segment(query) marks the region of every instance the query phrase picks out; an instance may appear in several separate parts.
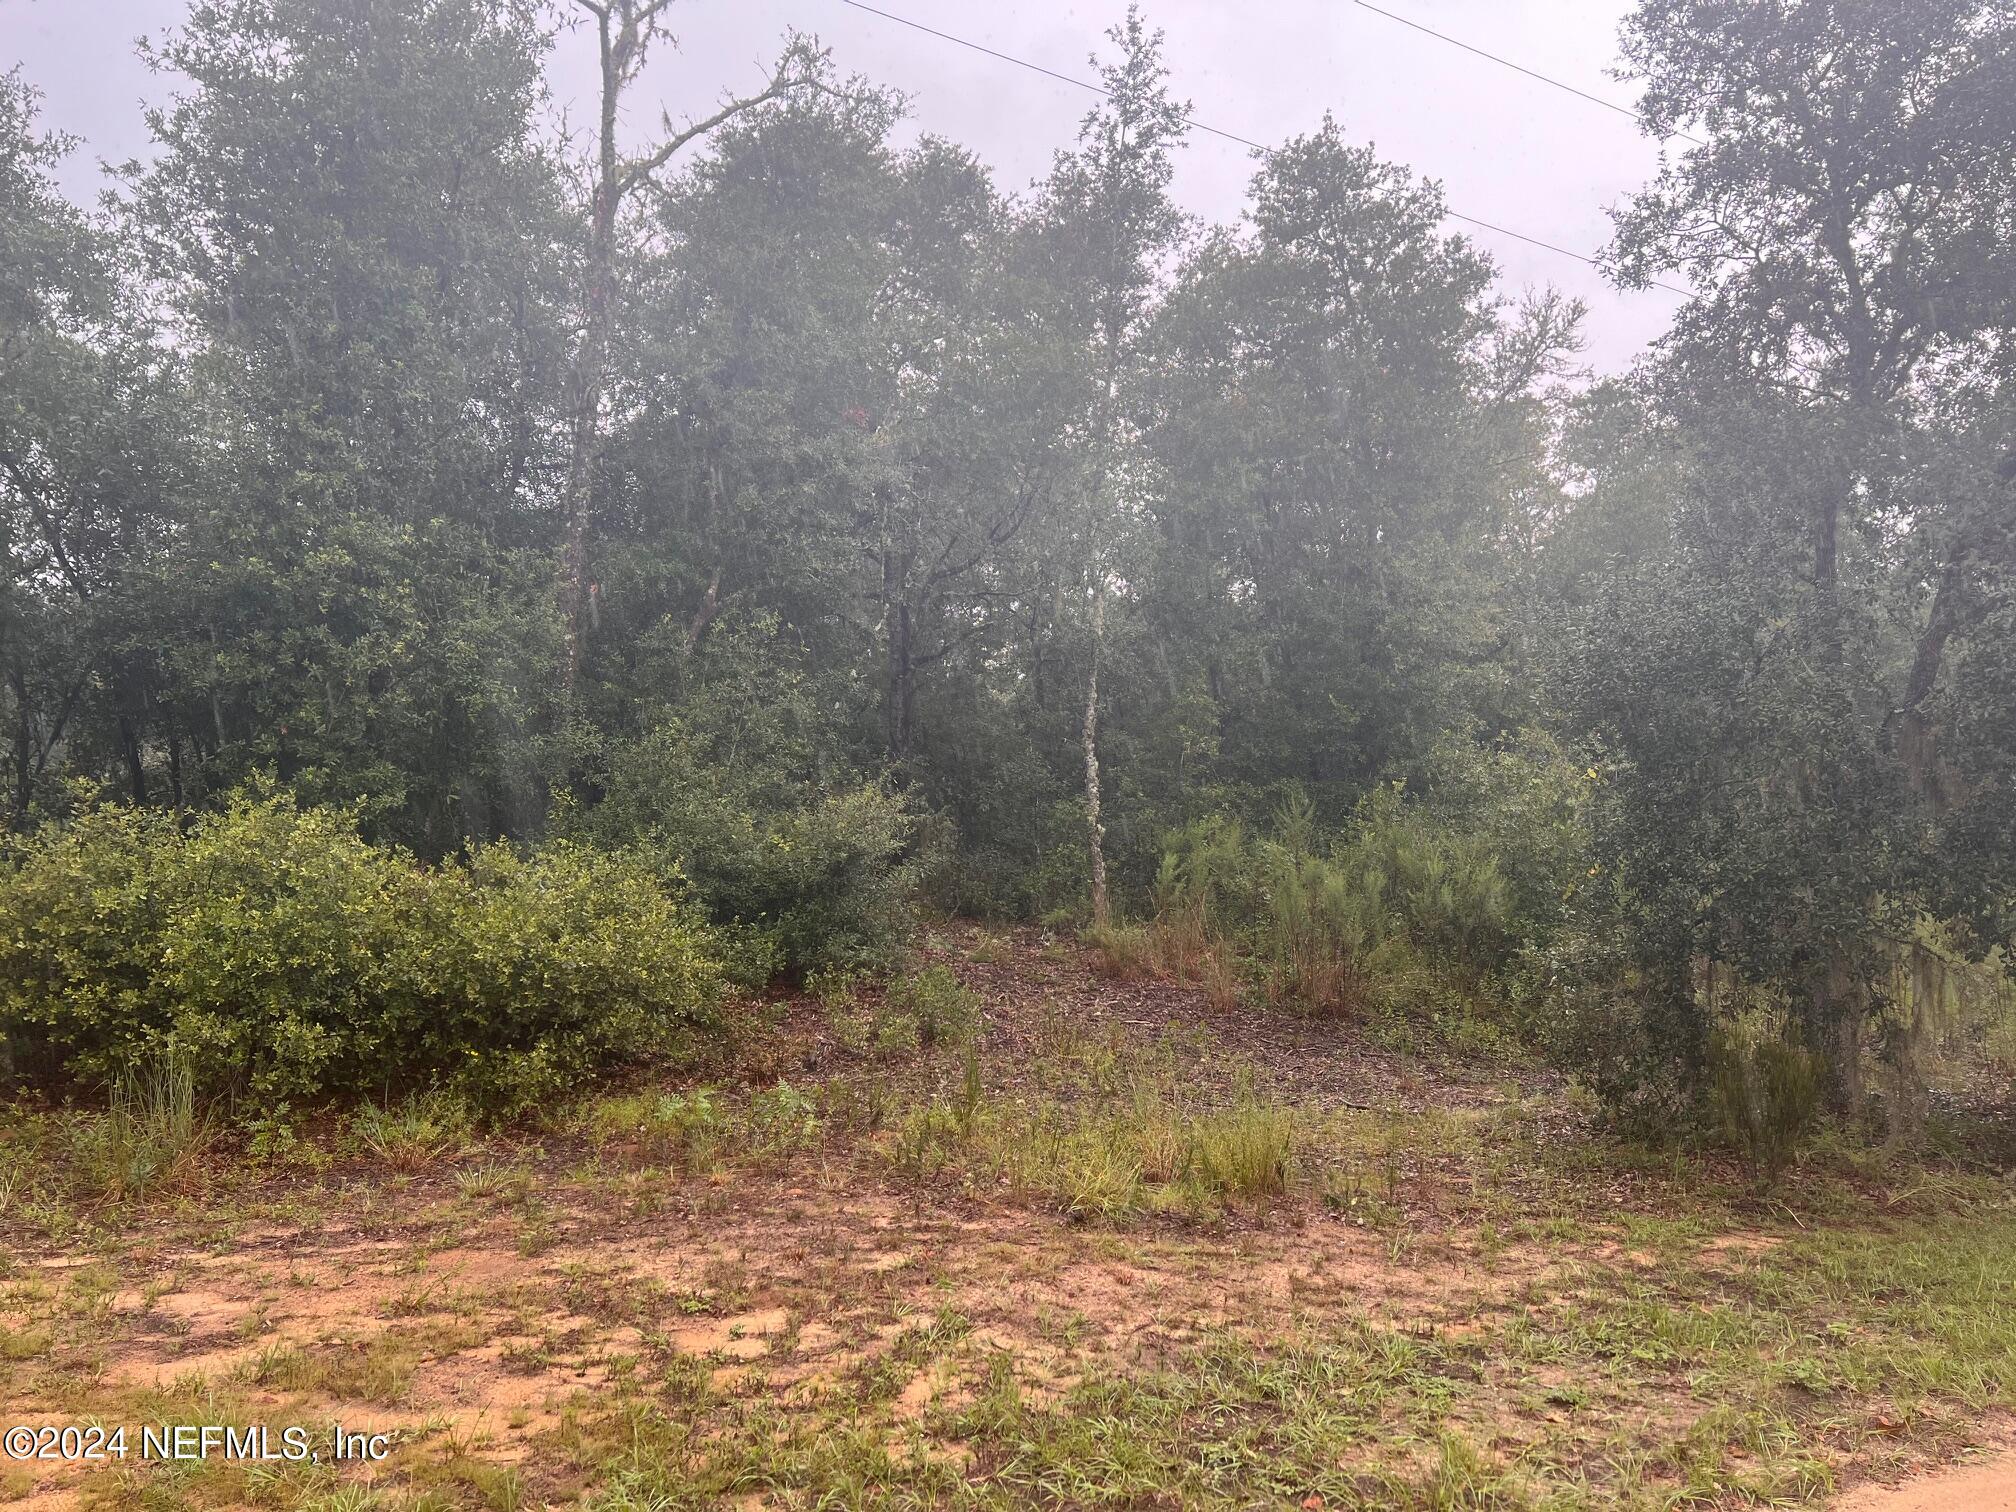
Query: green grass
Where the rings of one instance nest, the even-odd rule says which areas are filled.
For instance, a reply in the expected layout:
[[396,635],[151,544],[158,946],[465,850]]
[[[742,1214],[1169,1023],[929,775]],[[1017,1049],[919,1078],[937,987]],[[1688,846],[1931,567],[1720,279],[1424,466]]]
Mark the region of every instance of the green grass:
[[[934,1319],[902,1335],[863,1393],[799,1404],[713,1398],[697,1417],[637,1399],[585,1425],[569,1450],[607,1489],[599,1508],[683,1507],[733,1492],[766,1491],[794,1505],[1025,1507],[1659,1508],[1733,1499],[1785,1504],[1813,1500],[1832,1489],[1834,1456],[1902,1419],[1916,1433],[1937,1433],[1956,1408],[1975,1413],[2016,1404],[2016,1218],[2005,1212],[1965,1226],[1920,1222],[1798,1237],[1732,1268],[1707,1259],[1650,1272],[1594,1264],[1565,1283],[1550,1306],[1486,1312],[1481,1331],[1457,1339],[1359,1320],[1288,1330],[1269,1342],[1220,1333],[1153,1367],[1095,1369],[1060,1397],[1037,1391],[1010,1356],[971,1348],[962,1320]],[[965,1392],[906,1427],[880,1411],[902,1381],[933,1358],[955,1362]]]

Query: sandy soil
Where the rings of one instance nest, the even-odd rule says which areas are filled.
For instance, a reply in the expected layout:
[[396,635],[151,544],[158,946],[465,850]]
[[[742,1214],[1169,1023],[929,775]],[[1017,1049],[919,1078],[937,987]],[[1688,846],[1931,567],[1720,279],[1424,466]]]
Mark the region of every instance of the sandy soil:
[[1836,1512],[2016,1512],[2016,1452],[2000,1454],[1984,1462],[1966,1466],[1896,1487],[1867,1486],[1835,1501]]

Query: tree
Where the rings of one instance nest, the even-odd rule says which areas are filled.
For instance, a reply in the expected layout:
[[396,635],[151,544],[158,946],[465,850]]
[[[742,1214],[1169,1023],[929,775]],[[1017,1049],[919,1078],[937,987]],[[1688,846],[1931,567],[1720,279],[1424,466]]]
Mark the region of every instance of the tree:
[[1172,680],[1189,687],[1191,739],[1211,756],[1198,774],[1250,791],[1288,780],[1305,785],[1341,813],[1383,774],[1408,771],[1440,731],[1532,717],[1506,679],[1515,542],[1526,490],[1543,490],[1548,417],[1539,392],[1573,346],[1579,307],[1545,292],[1514,311],[1494,292],[1492,263],[1461,237],[1445,236],[1440,191],[1347,142],[1331,120],[1267,155],[1254,176],[1250,236],[1213,238],[1185,265],[1159,322],[1151,447],[1165,485],[1151,504],[1160,551],[1147,608]]
[[49,781],[68,764],[108,754],[121,765],[129,793],[145,798],[141,743],[147,697],[144,643],[133,635],[128,597],[133,566],[163,538],[165,465],[164,362],[154,351],[148,321],[118,280],[104,231],[64,201],[49,172],[73,143],[35,132],[33,93],[12,73],[0,76],[0,543],[7,569],[0,591],[0,659],[11,751],[6,807],[10,824],[23,825],[34,807],[53,796]]
[[2016,15],[2000,4],[1953,0],[1910,6],[1789,0],[1749,8],[1692,0],[1641,5],[1623,33],[1649,132],[1704,135],[1621,213],[1613,256],[1627,282],[1681,267],[1698,287],[1646,377],[1647,451],[1666,478],[1666,542],[1592,598],[1565,682],[1588,724],[1617,742],[1620,804],[1615,856],[1643,900],[1648,950],[1659,959],[1670,1013],[1690,1014],[1695,962],[1731,962],[1788,999],[1811,1040],[1830,1051],[1838,1105],[1856,1107],[1865,1024],[1884,1007],[1878,968],[1921,907],[1982,916],[2008,863],[1967,842],[1980,806],[2006,802],[1987,771],[1962,772],[1942,752],[1941,724],[1958,718],[1965,662],[1990,647],[2015,561],[2007,500],[1993,473],[2006,442],[2009,349],[2016,322],[2006,240],[2016,196]]
[[1074,463],[1077,502],[1070,541],[1089,602],[1089,632],[1081,740],[1091,905],[1095,922],[1103,926],[1111,915],[1101,817],[1102,791],[1098,741],[1101,659],[1107,636],[1108,603],[1124,570],[1119,559],[1138,485],[1139,443],[1123,407],[1126,390],[1134,382],[1161,269],[1188,225],[1168,194],[1174,155],[1187,129],[1188,108],[1168,93],[1159,32],[1150,32],[1136,6],[1108,35],[1120,56],[1100,67],[1104,101],[1084,118],[1075,151],[1057,154],[1029,235],[1052,305],[1051,317],[1075,354],[1069,379],[1077,396],[1064,443]]
[[210,0],[147,56],[190,81],[189,90],[148,117],[161,150],[148,167],[131,169],[124,218],[174,330],[181,377],[173,468],[163,472],[163,543],[134,582],[128,633],[148,650],[150,743],[187,801],[202,801],[265,767],[314,798],[369,799],[377,822],[431,854],[476,835],[524,832],[540,824],[546,795],[536,731],[548,718],[551,612],[525,590],[535,575],[549,582],[555,378],[564,355],[565,222],[556,160],[537,135],[544,36],[502,0]]
[[825,55],[807,40],[793,38],[763,89],[750,96],[729,98],[709,116],[678,126],[665,114],[661,141],[635,156],[623,156],[616,137],[623,94],[635,81],[653,44],[666,39],[665,20],[675,0],[571,0],[592,18],[598,46],[599,90],[595,157],[591,170],[579,335],[570,369],[567,400],[571,438],[561,503],[564,535],[559,581],[564,645],[560,679],[562,707],[571,709],[580,668],[589,590],[586,573],[587,532],[591,490],[603,432],[603,402],[617,309],[618,227],[625,204],[639,189],[648,187],[682,148],[758,105],[817,83]]

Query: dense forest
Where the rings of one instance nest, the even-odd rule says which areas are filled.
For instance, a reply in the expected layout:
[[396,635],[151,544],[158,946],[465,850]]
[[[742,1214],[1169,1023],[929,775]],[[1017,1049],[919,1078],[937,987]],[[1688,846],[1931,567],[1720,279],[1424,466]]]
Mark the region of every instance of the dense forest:
[[[155,150],[83,207],[55,187],[64,154],[20,74],[0,75],[0,690],[8,867],[0,886],[0,1008],[11,1078],[58,1093],[175,1052],[207,1090],[299,1099],[449,1078],[480,1101],[527,1107],[585,1071],[710,1032],[726,993],[890,969],[921,913],[1080,929],[1113,973],[1173,975],[1286,1013],[1414,1020],[1553,1057],[1643,1129],[1712,1110],[1763,1155],[1819,1109],[1897,1129],[1922,1117],[1921,1047],[2007,994],[2016,911],[2016,14],[2001,0],[1642,0],[1621,48],[1664,168],[1619,210],[1604,266],[1623,285],[1690,285],[1671,330],[1627,376],[1593,381],[1577,361],[1583,310],[1555,292],[1510,290],[1430,181],[1323,125],[1255,156],[1245,217],[1201,226],[1169,194],[1190,121],[1150,18],[1130,13],[1097,57],[1105,92],[1040,182],[1011,188],[957,143],[905,134],[901,99],[792,38],[759,91],[622,141],[641,64],[674,19],[663,0],[579,0],[567,16],[492,0],[202,0],[156,45]],[[554,47],[600,49],[600,109],[563,135],[544,78]]]

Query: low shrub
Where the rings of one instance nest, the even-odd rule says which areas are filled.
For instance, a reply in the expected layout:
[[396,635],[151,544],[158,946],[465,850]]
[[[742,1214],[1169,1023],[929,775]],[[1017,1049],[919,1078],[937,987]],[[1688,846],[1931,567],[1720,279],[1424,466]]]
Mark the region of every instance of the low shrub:
[[901,1015],[915,1025],[917,1041],[925,1048],[962,1043],[971,1036],[978,1022],[979,997],[960,983],[949,967],[935,963],[893,983],[885,992],[883,1003],[885,1015]]
[[1159,975],[1161,959],[1152,930],[1148,926],[1137,924],[1109,924],[1088,926],[1079,936],[1090,950],[1093,968],[1100,975],[1116,981],[1140,981]]
[[1774,1184],[1794,1160],[1816,1121],[1824,1068],[1819,1058],[1789,1037],[1782,1027],[1768,1022],[1743,1022],[1719,1027],[1711,1034],[1708,1048],[1709,1096],[1724,1136],[1757,1181]]
[[766,1155],[782,1155],[810,1147],[819,1140],[820,1126],[816,1106],[811,1098],[786,1082],[780,1081],[775,1086],[751,1095],[748,1113],[749,1143],[754,1152]]
[[832,689],[818,687],[803,651],[774,620],[763,618],[748,624],[718,624],[697,657],[680,657],[668,671],[689,682],[676,706],[656,715],[643,735],[611,743],[596,754],[598,802],[563,805],[555,817],[560,832],[605,849],[634,848],[656,859],[717,925],[733,929],[740,977],[755,986],[770,972],[804,973],[830,967],[886,968],[897,959],[912,930],[912,897],[929,863],[920,822],[903,793],[825,742]]
[[164,815],[123,807],[96,808],[25,838],[0,877],[0,1027],[14,1046],[17,1073],[45,1084],[126,1076],[168,1051],[185,1057],[196,1093],[247,1097],[251,1112],[336,1094],[388,1094],[440,1085],[483,1107],[514,1111],[539,1104],[592,1069],[637,1056],[689,1061],[718,1028],[721,975],[709,930],[643,859],[556,843],[526,858],[496,844],[465,865],[421,866],[404,852],[364,842],[349,811],[297,807],[285,794],[244,794],[183,830]]
[[1514,956],[1512,893],[1488,841],[1403,798],[1398,784],[1378,789],[1358,805],[1348,826],[1326,832],[1307,796],[1292,792],[1277,813],[1272,833],[1254,838],[1229,817],[1196,821],[1168,833],[1153,890],[1154,916],[1148,924],[1115,926],[1086,934],[1099,970],[1120,979],[1166,976],[1201,984],[1215,1006],[1228,1007],[1240,996],[1242,957],[1270,1002],[1309,1011],[1395,1007],[1403,999],[1441,994],[1443,982],[1460,982],[1472,993]]

